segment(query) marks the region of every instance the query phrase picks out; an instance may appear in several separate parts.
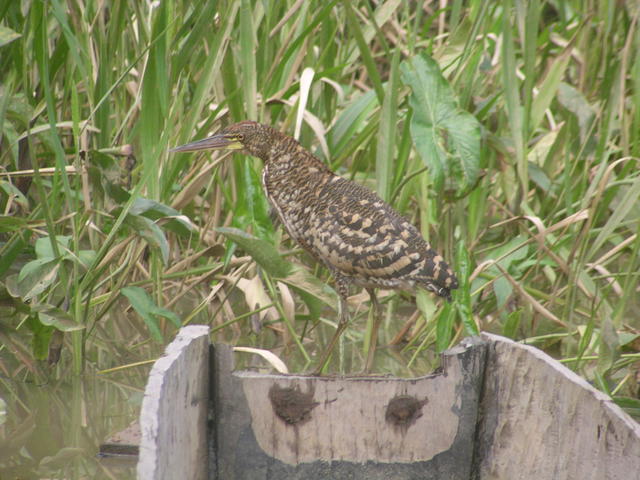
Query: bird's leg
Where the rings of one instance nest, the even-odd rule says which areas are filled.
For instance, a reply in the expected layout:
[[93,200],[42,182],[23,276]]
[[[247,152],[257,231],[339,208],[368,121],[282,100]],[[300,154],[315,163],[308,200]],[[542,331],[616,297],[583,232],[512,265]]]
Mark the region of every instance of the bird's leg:
[[339,322],[335,332],[321,359],[313,373],[313,375],[320,375],[328,361],[334,348],[343,332],[347,327],[349,320],[349,316],[347,300],[348,292],[348,284],[342,277],[336,276],[336,280],[340,302],[339,307],[340,311],[339,316]]
[[364,370],[365,373],[369,373],[372,370],[377,342],[378,332],[382,317],[381,312],[380,305],[375,294],[375,290],[371,288],[366,288],[367,291],[370,297],[373,316],[374,320],[369,342],[366,362]]

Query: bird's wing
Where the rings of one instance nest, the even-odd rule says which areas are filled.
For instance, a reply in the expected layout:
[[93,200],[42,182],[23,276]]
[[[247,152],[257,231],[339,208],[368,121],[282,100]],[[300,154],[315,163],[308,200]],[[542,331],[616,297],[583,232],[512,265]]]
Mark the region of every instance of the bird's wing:
[[307,242],[329,266],[347,275],[360,275],[379,278],[388,278],[410,274],[419,266],[414,263],[420,258],[419,246],[428,247],[415,228],[372,192],[352,182],[342,179],[330,185],[324,196],[330,200],[326,204],[320,203],[309,220],[310,229],[305,236]]
[[308,220],[309,228],[305,234],[306,241],[320,258],[331,268],[362,283],[390,287],[418,283],[437,292],[441,289],[455,288],[456,282],[454,274],[441,256],[437,254],[423,238],[416,228],[374,193],[359,185],[344,179],[339,179],[328,185],[321,200]]

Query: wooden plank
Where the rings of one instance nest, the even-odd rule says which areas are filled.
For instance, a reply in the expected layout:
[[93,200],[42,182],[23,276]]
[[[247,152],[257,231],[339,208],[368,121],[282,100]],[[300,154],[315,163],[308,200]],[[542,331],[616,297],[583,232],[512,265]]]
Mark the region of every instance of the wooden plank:
[[536,348],[515,343],[509,339],[483,333],[483,338],[489,342],[486,373],[482,398],[479,431],[476,453],[477,475],[473,478],[498,480],[537,479],[625,480],[640,477],[640,426],[607,396],[594,388],[576,374]]
[[485,343],[476,337],[442,355],[444,373],[413,379],[403,379],[384,377],[316,377],[269,375],[247,372],[233,372],[232,350],[222,345],[215,345],[214,408],[216,446],[212,478],[228,480],[245,479],[368,479],[470,479],[473,445],[484,361]]
[[139,421],[137,420],[130,424],[127,428],[110,436],[105,442],[100,445],[99,455],[103,457],[110,456],[128,456],[137,457],[139,452],[139,446],[141,434]]
[[140,418],[141,438],[139,450],[138,480],[173,480],[178,479],[203,480],[208,478],[207,412],[209,407],[209,369],[210,355],[209,326],[189,326],[181,329],[174,341],[166,348],[164,356],[156,361],[151,371],[145,391]]

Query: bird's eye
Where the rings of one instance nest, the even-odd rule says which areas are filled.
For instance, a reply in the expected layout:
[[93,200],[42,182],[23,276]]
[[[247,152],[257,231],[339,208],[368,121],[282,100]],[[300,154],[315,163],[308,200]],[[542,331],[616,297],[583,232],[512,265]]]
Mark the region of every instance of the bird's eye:
[[241,133],[236,135],[236,139],[241,142],[244,140],[244,134]]

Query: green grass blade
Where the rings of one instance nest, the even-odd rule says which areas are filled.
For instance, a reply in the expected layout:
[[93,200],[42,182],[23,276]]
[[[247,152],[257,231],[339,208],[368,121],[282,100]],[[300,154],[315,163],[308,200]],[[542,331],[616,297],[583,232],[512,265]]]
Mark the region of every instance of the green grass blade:
[[396,50],[393,55],[391,65],[389,81],[387,82],[385,94],[381,112],[381,118],[378,130],[378,139],[376,153],[376,172],[377,192],[383,200],[388,201],[390,200],[393,179],[395,145],[397,125],[399,63],[400,51]]

